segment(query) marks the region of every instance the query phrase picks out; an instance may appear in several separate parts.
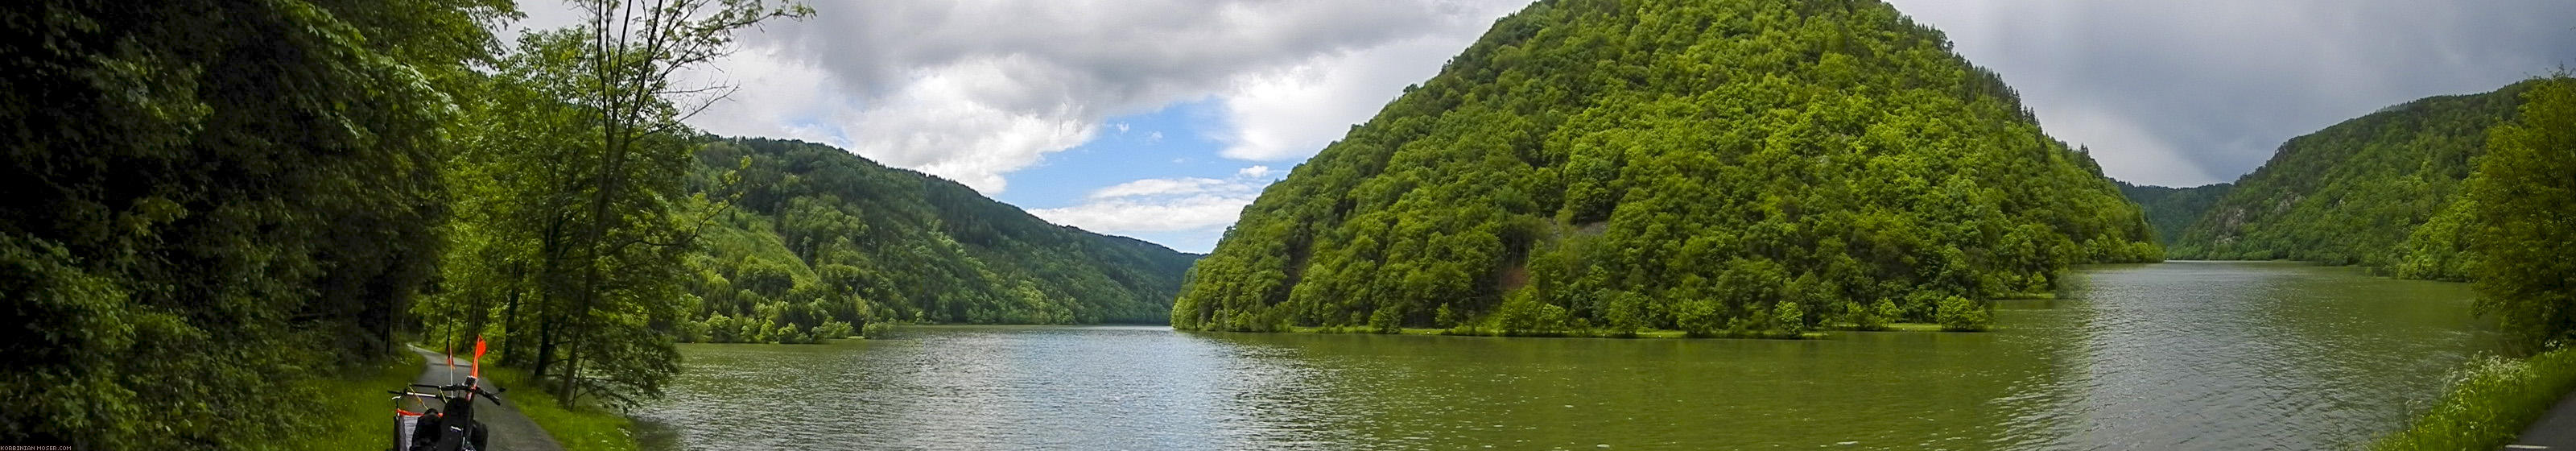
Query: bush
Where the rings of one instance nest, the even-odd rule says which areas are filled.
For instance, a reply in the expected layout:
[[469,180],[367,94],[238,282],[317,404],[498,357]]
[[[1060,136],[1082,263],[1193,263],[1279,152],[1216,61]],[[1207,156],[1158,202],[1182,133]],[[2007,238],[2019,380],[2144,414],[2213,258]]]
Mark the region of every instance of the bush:
[[1705,337],[1714,336],[1723,327],[1727,317],[1718,313],[1718,307],[1714,301],[1701,299],[1680,302],[1674,312],[1676,324],[1686,335],[1693,337]]
[[1857,330],[1870,331],[1886,330],[1889,317],[1880,312],[1894,310],[1894,303],[1886,299],[1880,299],[1873,305],[1854,302],[1844,302],[1844,308],[1849,319],[1853,324],[1853,328]]
[[2514,440],[2520,431],[2543,414],[2563,395],[2576,388],[2576,346],[2548,352],[2523,360],[2489,357],[2474,361],[2452,375],[2445,396],[2402,431],[2383,437],[2371,447],[2377,450],[2404,450],[2497,449]]
[[1639,330],[1649,328],[1644,296],[1625,291],[1612,291],[1603,313],[1603,328],[1611,335],[1621,337],[1634,337]]
[[1944,331],[1984,331],[1989,328],[1990,314],[1985,303],[1957,296],[1949,296],[1939,302],[1936,318]]
[[1393,305],[1379,307],[1369,318],[1368,324],[1373,332],[1383,334],[1395,334],[1401,332],[1403,313],[1400,307]]
[[848,338],[854,335],[855,331],[849,323],[838,321],[828,321],[814,329],[813,335],[817,340],[826,339],[835,339]]
[[775,337],[776,344],[809,344],[819,342],[816,338],[801,326],[791,324],[778,327]]
[[713,343],[722,343],[733,342],[739,330],[730,317],[720,314],[709,317],[700,323],[703,332],[700,336],[702,342]]
[[1803,308],[1797,302],[1781,302],[1774,307],[1774,329],[1780,334],[1786,337],[1795,337],[1802,336],[1808,329]]
[[1954,296],[1943,292],[1931,291],[1915,291],[1907,294],[1899,307],[1899,313],[1890,316],[1892,321],[1903,322],[1939,322],[1938,317],[1939,307],[1943,301]]
[[1505,335],[1532,336],[1546,336],[1561,335],[1566,332],[1568,312],[1562,307],[1539,301],[1526,289],[1507,296],[1495,315],[1498,327]]
[[682,343],[690,343],[707,342],[707,328],[705,322],[686,320],[679,320],[674,326],[675,340]]

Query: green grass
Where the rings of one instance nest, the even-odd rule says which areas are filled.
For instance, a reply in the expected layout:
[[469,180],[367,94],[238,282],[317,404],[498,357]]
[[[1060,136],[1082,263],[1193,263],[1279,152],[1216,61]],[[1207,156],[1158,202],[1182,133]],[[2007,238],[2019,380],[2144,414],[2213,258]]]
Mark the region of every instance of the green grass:
[[529,381],[525,372],[514,368],[486,367],[483,374],[501,387],[511,389],[501,396],[514,407],[545,430],[568,451],[631,451],[639,448],[633,435],[633,420],[619,414],[588,406],[582,406],[568,409],[559,405],[556,398]]
[[402,356],[362,374],[320,378],[307,382],[322,399],[317,432],[308,434],[291,434],[282,449],[293,450],[380,450],[390,448],[393,440],[394,405],[386,391],[401,389],[420,373],[423,364],[419,356],[405,351]]
[[2376,450],[2495,450],[2514,440],[2519,432],[2546,412],[2554,402],[2576,387],[2576,346],[2537,355],[2527,359],[2485,358],[2474,361],[2453,374],[2445,396],[2403,430],[2382,438],[2371,447]]

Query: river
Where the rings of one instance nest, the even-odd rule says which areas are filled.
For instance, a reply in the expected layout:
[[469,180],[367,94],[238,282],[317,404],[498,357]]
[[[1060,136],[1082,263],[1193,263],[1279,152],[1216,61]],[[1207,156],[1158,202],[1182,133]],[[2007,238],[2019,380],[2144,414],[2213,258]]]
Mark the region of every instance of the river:
[[1572,339],[1175,332],[1163,327],[938,326],[902,328],[888,338],[817,345],[682,345],[685,371],[670,385],[667,399],[635,414],[659,430],[646,439],[648,449],[1898,449],[2320,449],[2353,447],[2396,427],[2438,394],[2445,372],[2492,346],[2493,334],[2468,312],[2472,295],[2465,285],[2369,277],[2357,270],[2288,263],[2171,262],[2080,268],[2056,300],[2002,302],[1989,333],[1874,332],[1811,340]]

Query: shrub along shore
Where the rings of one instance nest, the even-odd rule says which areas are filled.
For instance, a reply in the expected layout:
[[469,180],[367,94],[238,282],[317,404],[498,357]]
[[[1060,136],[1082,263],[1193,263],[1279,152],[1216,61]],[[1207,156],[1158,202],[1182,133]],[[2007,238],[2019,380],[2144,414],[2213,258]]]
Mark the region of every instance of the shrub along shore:
[[2524,359],[2489,357],[2473,361],[2452,375],[2445,396],[2403,430],[2383,438],[2371,447],[2375,450],[2450,450],[2497,449],[2514,441],[2522,430],[2549,410],[2556,401],[2576,387],[2576,347],[2566,347]]

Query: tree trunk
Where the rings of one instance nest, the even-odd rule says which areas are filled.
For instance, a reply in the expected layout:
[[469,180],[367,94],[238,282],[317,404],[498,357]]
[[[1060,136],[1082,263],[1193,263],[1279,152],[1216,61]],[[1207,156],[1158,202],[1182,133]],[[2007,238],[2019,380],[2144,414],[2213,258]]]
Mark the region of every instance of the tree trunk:
[[523,344],[519,338],[517,326],[518,322],[517,311],[523,292],[513,287],[505,303],[503,323],[503,329],[506,333],[501,336],[501,361],[509,364],[526,363],[520,353]]

